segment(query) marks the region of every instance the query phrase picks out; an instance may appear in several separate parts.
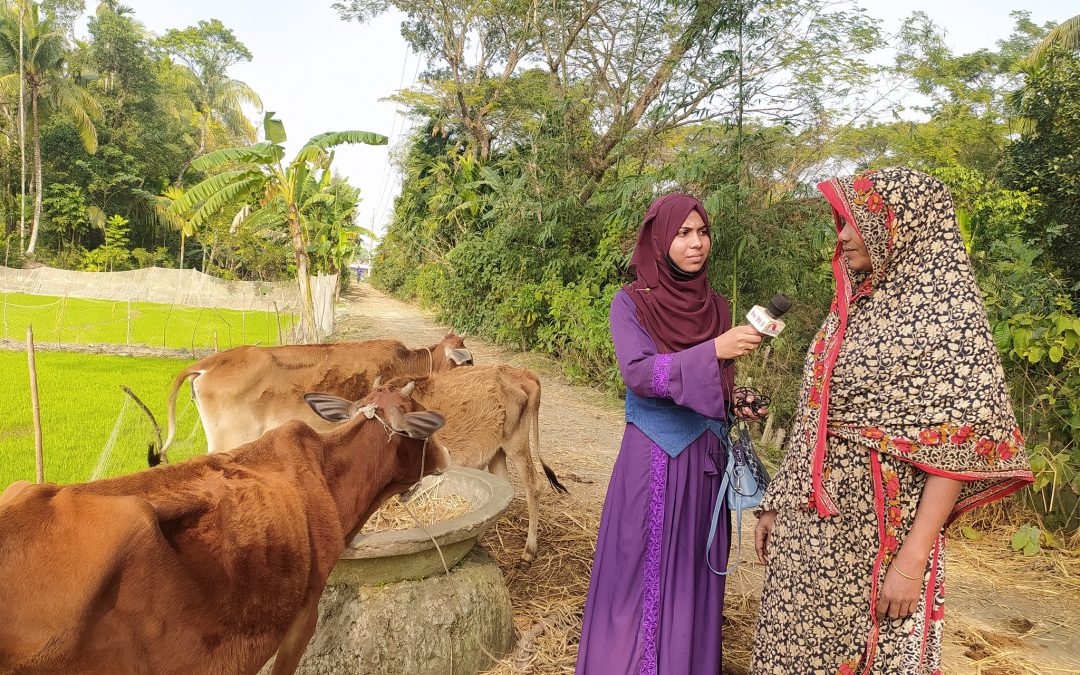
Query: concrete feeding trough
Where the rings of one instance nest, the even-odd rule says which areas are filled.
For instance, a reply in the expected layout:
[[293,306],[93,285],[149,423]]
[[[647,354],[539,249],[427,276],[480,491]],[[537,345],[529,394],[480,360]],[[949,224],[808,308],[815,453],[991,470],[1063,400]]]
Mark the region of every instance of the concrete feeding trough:
[[[403,672],[418,675],[472,675],[482,672],[514,645],[514,631],[510,596],[499,568],[475,542],[498,519],[513,499],[513,488],[506,479],[485,472],[455,467],[428,485],[435,496],[457,495],[470,501],[470,510],[466,514],[424,527],[360,534],[346,547],[330,578],[320,601],[318,624],[296,672],[313,675],[398,675]],[[431,538],[439,542],[449,576]],[[269,673],[269,663],[261,672]]]
[[468,500],[472,509],[458,517],[426,526],[400,530],[358,534],[344,550],[329,580],[331,584],[344,582],[374,585],[426,578],[437,573],[444,573],[443,560],[431,539],[439,543],[446,567],[451,568],[464,558],[487,528],[497,520],[508,507],[514,496],[512,485],[505,479],[483,471],[454,467],[441,476],[425,478],[425,482],[435,483],[431,490],[435,496],[456,494]]

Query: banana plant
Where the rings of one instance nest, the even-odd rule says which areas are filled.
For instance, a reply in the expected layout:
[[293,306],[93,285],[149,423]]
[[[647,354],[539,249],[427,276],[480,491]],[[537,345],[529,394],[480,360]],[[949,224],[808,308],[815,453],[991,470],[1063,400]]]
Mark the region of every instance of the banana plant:
[[188,189],[169,208],[176,215],[192,212],[188,222],[196,229],[214,215],[238,205],[251,207],[249,213],[236,225],[250,227],[281,227],[288,233],[296,266],[301,302],[301,340],[306,343],[318,340],[309,278],[310,260],[306,213],[309,200],[304,198],[313,181],[318,182],[328,176],[333,158],[333,148],[345,144],[385,145],[388,141],[387,136],[358,130],[321,133],[309,139],[292,160],[286,163],[284,144],[287,138],[283,123],[269,110],[263,119],[264,141],[250,146],[220,149],[201,156],[192,163],[192,168],[200,172],[220,171]]

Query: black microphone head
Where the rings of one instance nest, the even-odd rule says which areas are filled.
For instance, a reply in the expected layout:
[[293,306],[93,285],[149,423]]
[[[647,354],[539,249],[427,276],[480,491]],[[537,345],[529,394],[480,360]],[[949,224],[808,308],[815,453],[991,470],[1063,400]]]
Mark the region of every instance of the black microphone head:
[[792,302],[790,298],[784,294],[780,293],[775,295],[768,303],[766,310],[774,319],[778,318],[784,314],[790,309]]

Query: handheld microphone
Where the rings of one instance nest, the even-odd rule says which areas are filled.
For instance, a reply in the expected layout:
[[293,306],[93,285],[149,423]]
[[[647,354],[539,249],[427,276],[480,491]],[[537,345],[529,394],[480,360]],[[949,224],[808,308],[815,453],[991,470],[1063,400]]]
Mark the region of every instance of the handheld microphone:
[[774,296],[765,308],[756,305],[751,308],[746,317],[749,324],[758,332],[769,337],[775,337],[784,329],[785,323],[779,318],[790,309],[792,302],[789,297],[781,293]]

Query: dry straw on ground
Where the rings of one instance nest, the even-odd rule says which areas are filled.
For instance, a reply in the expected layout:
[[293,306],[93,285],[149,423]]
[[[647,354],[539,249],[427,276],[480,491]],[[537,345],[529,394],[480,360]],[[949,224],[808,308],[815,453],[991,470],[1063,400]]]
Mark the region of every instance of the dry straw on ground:
[[[483,544],[503,570],[514,605],[518,643],[514,651],[488,671],[489,675],[573,673],[598,524],[598,514],[576,499],[542,505],[538,556],[531,568],[518,565],[526,535],[527,517],[522,499],[517,499],[506,516],[484,536]],[[1030,591],[1035,598],[1058,598],[1062,604],[1075,603],[1080,594],[1080,556],[1074,549],[1047,550],[1032,558],[1012,552],[1008,539],[1025,517],[1015,505],[1010,509],[992,510],[957,524],[950,532],[949,568],[967,575],[994,577],[1004,587]],[[946,623],[945,647],[964,665],[960,672],[1006,675],[1044,672],[1020,651],[1020,639],[1033,637],[1056,642],[1063,628],[1067,633],[1075,628],[1058,623],[1047,626],[1019,618],[990,630],[953,614]],[[761,569],[747,559],[749,555],[744,549],[744,562],[730,580],[724,613],[724,673],[747,674],[758,605]],[[959,530],[964,526],[974,527],[979,533],[979,540],[964,539]],[[1078,674],[1080,670],[1056,670]]]
[[501,567],[512,598],[518,641],[516,649],[488,672],[497,675],[516,673],[573,673],[582,616],[591,568],[599,518],[581,512],[568,503],[546,505],[548,516],[541,519],[539,530],[539,552],[533,564],[527,568],[518,564],[527,534],[527,515],[522,500],[515,500],[506,517],[500,520],[483,538],[484,546]]

